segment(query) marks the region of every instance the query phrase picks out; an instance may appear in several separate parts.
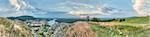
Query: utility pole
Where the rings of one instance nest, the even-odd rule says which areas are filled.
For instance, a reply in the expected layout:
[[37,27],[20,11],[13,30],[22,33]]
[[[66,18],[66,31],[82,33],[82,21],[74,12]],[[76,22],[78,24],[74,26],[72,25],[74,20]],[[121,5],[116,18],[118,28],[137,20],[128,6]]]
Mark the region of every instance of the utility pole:
[[90,16],[87,15],[87,22],[91,21],[90,20]]

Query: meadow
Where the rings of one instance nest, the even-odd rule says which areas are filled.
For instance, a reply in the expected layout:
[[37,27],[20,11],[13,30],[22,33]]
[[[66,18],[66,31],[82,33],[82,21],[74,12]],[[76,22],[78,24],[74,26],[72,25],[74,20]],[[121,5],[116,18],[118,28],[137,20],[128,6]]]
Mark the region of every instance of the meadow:
[[[125,21],[121,22],[117,21],[118,20],[110,21],[112,22],[110,23],[106,23],[109,25],[98,23],[91,23],[92,25],[90,28],[95,32],[97,37],[150,37],[150,19],[149,21],[150,17],[146,16],[148,17],[139,17],[125,18]],[[112,23],[113,23],[114,24],[110,24]]]

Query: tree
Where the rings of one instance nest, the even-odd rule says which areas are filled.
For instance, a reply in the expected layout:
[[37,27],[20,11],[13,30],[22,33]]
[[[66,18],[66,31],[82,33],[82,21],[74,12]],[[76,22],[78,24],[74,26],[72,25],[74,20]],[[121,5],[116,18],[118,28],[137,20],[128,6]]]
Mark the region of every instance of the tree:
[[92,18],[92,20],[90,21],[98,22],[102,21],[101,20],[97,18]]

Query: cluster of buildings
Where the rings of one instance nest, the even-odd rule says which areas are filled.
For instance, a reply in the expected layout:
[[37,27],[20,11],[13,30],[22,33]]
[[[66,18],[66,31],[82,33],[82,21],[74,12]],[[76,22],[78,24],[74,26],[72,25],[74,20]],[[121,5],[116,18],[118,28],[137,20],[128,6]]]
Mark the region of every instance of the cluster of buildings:
[[[57,19],[50,20],[52,21],[42,20],[37,19],[35,20],[31,20],[25,21],[25,22],[28,26],[34,35],[36,37],[38,36],[38,33],[42,31],[44,27],[47,27],[45,28],[50,29],[51,26],[57,23],[56,20]],[[46,31],[48,31],[47,29]]]

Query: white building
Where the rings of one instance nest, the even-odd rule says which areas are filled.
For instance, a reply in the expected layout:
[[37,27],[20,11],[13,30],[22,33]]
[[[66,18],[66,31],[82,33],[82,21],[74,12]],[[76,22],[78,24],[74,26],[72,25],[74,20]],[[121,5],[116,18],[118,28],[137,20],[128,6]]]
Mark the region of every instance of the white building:
[[50,21],[48,21],[48,25],[51,26],[52,26],[57,23],[59,23],[55,21],[58,19],[54,19]]

